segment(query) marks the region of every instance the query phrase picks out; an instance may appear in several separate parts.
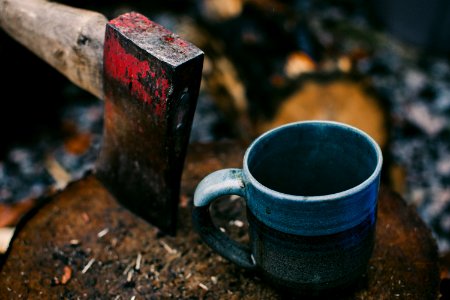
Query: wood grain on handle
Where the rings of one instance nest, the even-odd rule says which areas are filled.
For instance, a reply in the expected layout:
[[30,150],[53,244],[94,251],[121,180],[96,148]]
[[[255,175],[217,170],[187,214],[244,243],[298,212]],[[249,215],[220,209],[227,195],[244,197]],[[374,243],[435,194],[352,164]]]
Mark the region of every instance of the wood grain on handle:
[[76,85],[89,92],[100,99],[103,99],[103,50],[105,27],[108,21],[105,16],[99,13],[87,10],[75,8],[52,2],[41,0],[0,0],[0,27],[10,36],[56,69]]

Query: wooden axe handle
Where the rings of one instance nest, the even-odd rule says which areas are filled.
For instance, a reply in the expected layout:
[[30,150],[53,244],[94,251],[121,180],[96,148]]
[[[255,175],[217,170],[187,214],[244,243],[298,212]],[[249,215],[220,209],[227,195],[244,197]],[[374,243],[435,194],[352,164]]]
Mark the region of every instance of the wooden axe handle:
[[0,27],[9,35],[56,69],[76,85],[102,99],[104,98],[103,87],[103,51],[105,28],[108,21],[105,16],[99,13],[87,10],[75,8],[60,4],[43,0],[0,0]]

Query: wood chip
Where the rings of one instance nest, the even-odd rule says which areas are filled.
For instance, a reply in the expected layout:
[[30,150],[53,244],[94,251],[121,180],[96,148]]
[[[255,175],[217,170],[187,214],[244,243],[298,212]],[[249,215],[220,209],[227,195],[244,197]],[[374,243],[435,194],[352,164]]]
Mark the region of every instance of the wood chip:
[[69,266],[65,266],[64,268],[64,272],[60,281],[61,283],[61,284],[65,285],[71,278],[72,274],[72,270]]
[[139,271],[141,266],[142,258],[141,252],[140,254],[139,252],[136,259],[135,270]]
[[124,270],[122,274],[125,275],[128,273],[135,264],[136,263],[132,262],[131,263],[130,262]]
[[86,265],[83,269],[82,272],[82,274],[85,274],[93,264],[95,262],[95,258],[92,258]]
[[98,238],[101,238],[106,235],[109,231],[109,230],[110,229],[106,228],[104,229],[97,234]]
[[5,253],[7,250],[9,246],[11,240],[13,236],[15,228],[12,228],[7,227],[3,228],[0,228],[0,253]]
[[73,240],[69,240],[71,241],[69,242],[71,246],[75,246],[80,245],[80,241],[76,239],[71,239]]
[[69,172],[65,170],[61,164],[52,156],[48,156],[46,159],[45,164],[46,168],[49,173],[53,178],[55,180],[56,184],[55,184],[57,189],[64,189],[67,185],[72,179],[72,178]]
[[166,243],[164,241],[160,241],[160,242],[166,251],[170,254],[177,254],[177,250],[172,248]]
[[132,268],[128,273],[127,278],[127,282],[131,282],[132,281],[133,273],[134,275],[134,271]]

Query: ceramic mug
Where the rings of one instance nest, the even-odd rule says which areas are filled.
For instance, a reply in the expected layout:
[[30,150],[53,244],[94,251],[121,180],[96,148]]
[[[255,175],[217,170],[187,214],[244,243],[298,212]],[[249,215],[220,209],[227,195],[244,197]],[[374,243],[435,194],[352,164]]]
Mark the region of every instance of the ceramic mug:
[[[194,197],[193,224],[203,241],[219,254],[243,268],[255,271],[275,286],[294,294],[318,294],[341,289],[355,282],[366,270],[374,245],[377,204],[382,158],[382,153],[377,143],[367,133],[346,124],[328,121],[303,121],[289,124],[270,130],[255,140],[246,151],[243,162],[243,169],[224,169],[209,174],[197,186]],[[215,227],[208,208],[212,202],[223,195],[239,195],[245,199],[249,226],[250,246],[237,243]]]

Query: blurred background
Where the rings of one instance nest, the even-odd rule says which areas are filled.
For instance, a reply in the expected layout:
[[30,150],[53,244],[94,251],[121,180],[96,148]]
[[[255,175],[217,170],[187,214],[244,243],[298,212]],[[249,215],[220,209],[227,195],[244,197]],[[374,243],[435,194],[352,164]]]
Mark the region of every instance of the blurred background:
[[[99,11],[110,20],[123,12],[137,11],[169,29],[202,49],[205,55],[201,89],[191,135],[190,143],[207,143],[229,139],[249,142],[264,131],[287,122],[310,119],[336,120],[359,127],[374,137],[383,149],[385,160],[383,183],[402,195],[406,202],[414,206],[437,240],[440,254],[445,257],[450,248],[450,2],[439,0],[424,1],[382,0],[378,1],[226,0],[104,1],[58,1],[73,6]],[[23,213],[33,206],[37,197],[61,189],[69,182],[81,177],[92,168],[97,156],[102,136],[103,102],[72,84],[64,77],[0,30],[0,51],[2,68],[0,122],[0,227],[13,228]]]

